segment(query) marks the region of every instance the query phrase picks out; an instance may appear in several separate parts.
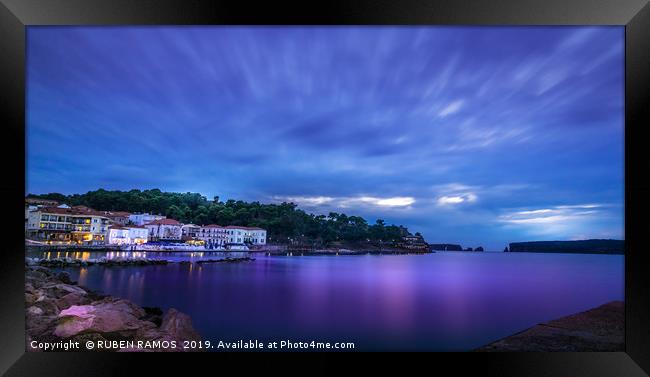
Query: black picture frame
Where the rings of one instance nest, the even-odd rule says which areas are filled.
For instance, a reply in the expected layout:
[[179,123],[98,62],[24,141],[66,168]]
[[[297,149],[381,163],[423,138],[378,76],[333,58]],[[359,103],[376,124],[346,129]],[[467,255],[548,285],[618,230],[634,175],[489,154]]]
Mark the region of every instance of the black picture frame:
[[[146,364],[151,375],[156,368],[168,373],[175,369],[188,373],[189,366],[227,364],[234,361],[248,372],[254,367],[262,368],[263,373],[272,373],[272,367],[292,369],[298,356],[283,354],[192,354],[193,362],[173,361],[161,354],[150,355],[103,353],[25,353],[24,298],[22,293],[24,281],[23,229],[18,221],[25,193],[25,32],[28,25],[174,25],[243,24],[290,25],[371,24],[506,25],[624,25],[626,38],[625,121],[625,233],[626,243],[625,278],[625,307],[626,313],[625,352],[601,353],[446,353],[402,354],[399,363],[392,354],[381,354],[374,363],[363,363],[364,369],[374,367],[387,372],[415,365],[430,371],[452,371],[455,376],[471,370],[484,375],[513,376],[646,376],[650,371],[650,280],[650,265],[644,237],[650,230],[650,185],[647,180],[650,156],[647,150],[650,131],[650,6],[646,0],[557,0],[441,1],[413,0],[315,1],[295,3],[235,1],[107,0],[0,0],[0,63],[1,112],[5,117],[2,132],[4,171],[0,185],[5,205],[10,209],[4,219],[5,242],[0,269],[0,371],[10,376],[53,375],[108,375],[129,374],[139,364]],[[359,354],[309,354],[303,356],[314,361],[307,373],[322,372],[343,358],[347,361],[359,360]],[[258,356],[264,356],[264,362],[250,362]]]

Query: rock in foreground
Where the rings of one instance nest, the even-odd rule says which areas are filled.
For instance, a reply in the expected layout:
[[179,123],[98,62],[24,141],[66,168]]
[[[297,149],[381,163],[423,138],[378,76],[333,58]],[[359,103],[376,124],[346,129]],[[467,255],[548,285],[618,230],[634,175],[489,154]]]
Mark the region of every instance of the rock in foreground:
[[131,348],[125,349],[113,348],[112,351],[182,351],[183,341],[200,341],[201,337],[193,327],[190,317],[172,308],[164,314],[157,308],[142,308],[127,300],[101,295],[81,287],[70,281],[66,274],[54,274],[46,268],[39,266],[27,266],[25,290],[27,351],[39,351],[30,347],[31,341],[44,342],[76,341],[81,343],[81,350],[86,350],[85,341],[120,341],[149,342],[158,340],[178,343],[176,348],[151,348],[143,349]]
[[546,352],[560,351],[565,352],[575,352],[594,351],[598,352],[617,351],[624,351],[624,303],[620,301],[614,301],[593,309],[540,324],[521,332],[481,347],[476,351],[523,351]]

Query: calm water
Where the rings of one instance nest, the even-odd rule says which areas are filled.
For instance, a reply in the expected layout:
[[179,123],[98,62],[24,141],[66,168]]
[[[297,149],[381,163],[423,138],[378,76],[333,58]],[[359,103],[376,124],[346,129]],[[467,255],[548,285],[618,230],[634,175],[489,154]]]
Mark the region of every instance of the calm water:
[[[357,350],[418,350],[449,351],[470,350],[538,323],[591,308],[612,300],[624,300],[624,257],[619,255],[591,255],[512,253],[449,253],[423,255],[341,256],[273,256],[254,255],[256,261],[247,263],[190,265],[171,264],[163,266],[66,268],[74,280],[89,288],[131,300],[142,306],[173,307],[191,316],[195,327],[205,339],[213,342],[256,339],[262,341],[355,341]],[[222,257],[224,253],[146,253],[146,257],[174,260],[196,260]],[[84,253],[83,257],[97,258],[107,253]],[[29,253],[28,256],[42,257],[45,253]]]

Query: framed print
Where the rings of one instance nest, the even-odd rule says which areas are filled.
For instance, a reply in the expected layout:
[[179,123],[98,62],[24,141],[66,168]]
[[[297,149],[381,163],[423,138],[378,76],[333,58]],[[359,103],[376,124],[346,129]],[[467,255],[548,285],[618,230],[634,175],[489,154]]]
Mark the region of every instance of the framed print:
[[[128,373],[144,357],[183,353],[206,364],[235,363],[285,369],[289,357],[332,367],[328,360],[401,357],[391,365],[438,365],[466,372],[480,364],[482,374],[505,376],[643,376],[648,374],[648,261],[642,240],[648,226],[647,137],[650,8],[644,1],[447,3],[433,1],[379,2],[327,2],[298,6],[225,2],[2,1],[4,105],[6,110],[4,190],[9,207],[3,288],[3,371],[8,375],[75,375]],[[25,204],[23,229],[16,219],[20,203]]]

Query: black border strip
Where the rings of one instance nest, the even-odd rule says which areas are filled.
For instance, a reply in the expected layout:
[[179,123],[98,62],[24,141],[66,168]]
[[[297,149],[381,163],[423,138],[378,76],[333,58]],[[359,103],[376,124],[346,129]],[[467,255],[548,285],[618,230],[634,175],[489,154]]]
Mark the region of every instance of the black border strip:
[[[0,5],[0,56],[1,112],[6,116],[2,133],[4,166],[0,189],[9,211],[4,229],[8,235],[0,270],[0,293],[3,297],[0,307],[0,372],[4,371],[20,356],[6,375],[112,375],[134,371],[137,364],[145,364],[153,374],[156,368],[168,373],[176,369],[184,373],[195,363],[160,361],[161,354],[24,354],[24,322],[22,286],[24,281],[23,254],[22,226],[16,220],[23,212],[25,147],[24,124],[25,95],[24,80],[25,25],[102,25],[273,24],[394,24],[483,25],[626,25],[626,264],[626,353],[459,353],[401,354],[402,361],[397,362],[391,354],[379,354],[381,359],[361,363],[366,372],[372,367],[403,372],[409,365],[416,365],[430,371],[451,370],[459,374],[474,370],[483,375],[516,376],[644,376],[642,368],[650,372],[650,298],[649,259],[644,237],[650,228],[650,185],[648,179],[649,106],[650,102],[650,7],[645,0],[515,0],[471,1],[413,0],[315,1],[295,3],[275,2],[178,0],[0,0],[5,6]],[[210,360],[201,359],[206,367],[233,363],[248,372],[253,365],[270,371],[271,365],[286,370],[295,366],[296,355],[273,355],[260,362],[250,362],[252,354],[210,354]],[[299,357],[312,362],[305,373],[322,372],[344,356],[347,361],[360,361],[367,354],[310,354]]]

